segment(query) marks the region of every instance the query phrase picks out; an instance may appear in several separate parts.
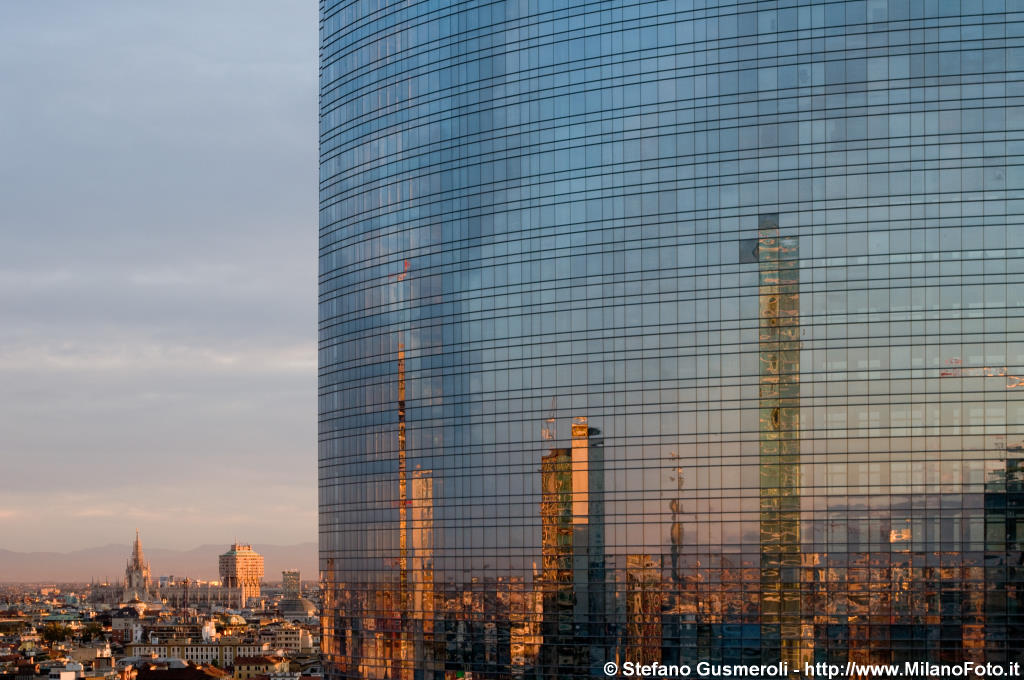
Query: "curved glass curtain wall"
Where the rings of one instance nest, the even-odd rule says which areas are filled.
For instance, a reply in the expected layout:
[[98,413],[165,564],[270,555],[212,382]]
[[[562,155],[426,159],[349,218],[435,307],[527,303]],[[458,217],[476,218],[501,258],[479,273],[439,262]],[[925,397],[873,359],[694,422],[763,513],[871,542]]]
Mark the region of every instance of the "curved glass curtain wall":
[[1022,18],[1018,1],[714,2],[321,2],[320,535],[325,597],[323,640],[329,677],[444,678],[464,669],[479,677],[522,678],[599,674],[602,662],[1004,661],[1020,658],[1024,633],[1020,610],[1024,429],[1022,94]]

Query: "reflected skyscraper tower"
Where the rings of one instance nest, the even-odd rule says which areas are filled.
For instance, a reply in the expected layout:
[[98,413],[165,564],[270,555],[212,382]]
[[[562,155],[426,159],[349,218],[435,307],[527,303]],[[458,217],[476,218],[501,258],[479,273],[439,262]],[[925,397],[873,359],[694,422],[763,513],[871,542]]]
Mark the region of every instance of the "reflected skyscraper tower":
[[869,0],[781,3],[351,3],[321,2],[319,464],[325,667],[328,678],[568,677],[593,675],[606,660],[769,662],[1014,661],[1021,655],[1019,543],[1016,538],[1019,450],[1024,444],[1024,196],[1022,66],[1017,7],[1001,2]]
[[542,496],[540,508],[542,569],[537,586],[542,594],[543,614],[541,632],[543,640],[539,662],[543,675],[556,677],[560,669],[571,669],[572,674],[579,672],[584,665],[582,656],[586,649],[576,637],[577,607],[576,579],[574,574],[575,556],[573,460],[571,449],[555,448],[543,457],[541,468]]
[[778,214],[760,215],[756,256],[759,262],[759,338],[760,382],[759,386],[760,462],[761,605],[762,647],[778,647],[778,656],[792,668],[802,668],[810,659],[810,645],[802,644],[804,635],[811,636],[810,626],[803,626],[800,592],[801,543],[800,538],[800,349],[799,247],[796,238],[779,238]]
[[625,640],[623,645],[625,661],[642,664],[651,664],[662,661],[662,610],[663,592],[660,576],[660,564],[648,554],[631,554],[626,557],[625,583],[624,596],[626,612]]
[[541,669],[544,674],[555,677],[571,666],[574,672],[584,673],[588,668],[598,668],[612,656],[614,648],[608,641],[608,589],[604,551],[605,539],[603,443],[598,428],[588,427],[587,417],[575,417],[571,425],[572,440],[571,449],[555,448],[542,457],[541,472],[542,495],[540,504],[542,569],[538,586],[542,593],[543,618],[542,628]]
[[415,622],[413,630],[414,638],[414,657],[425,670],[433,670],[437,662],[434,656],[435,606],[433,554],[434,546],[433,523],[433,480],[430,470],[413,470],[411,484],[411,559],[412,617]]

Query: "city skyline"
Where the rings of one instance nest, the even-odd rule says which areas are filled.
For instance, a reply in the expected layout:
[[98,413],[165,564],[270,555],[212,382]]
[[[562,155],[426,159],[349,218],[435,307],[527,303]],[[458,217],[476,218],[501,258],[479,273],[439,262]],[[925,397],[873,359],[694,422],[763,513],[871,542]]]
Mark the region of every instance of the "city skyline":
[[[0,583],[72,582],[117,584],[129,581],[128,577],[120,575],[127,555],[130,564],[146,533],[141,531],[131,543],[116,543],[74,551],[19,553],[0,548]],[[199,545],[187,550],[168,549],[146,543],[146,570],[151,580],[161,577],[169,577],[214,580],[218,579],[220,557],[224,554],[225,547],[238,542],[227,540],[219,543]],[[268,565],[267,572],[273,581],[273,571],[295,570],[314,580],[318,577],[317,551],[315,542],[309,542],[281,545],[261,543],[247,544],[265,557]]]
[[183,550],[245,535],[252,541],[285,544],[315,539],[315,305],[310,297],[315,288],[316,156],[316,5],[266,2],[176,3],[161,6],[109,0],[85,4],[3,3],[0,7],[0,77],[4,93],[0,116],[0,179],[6,188],[0,206],[0,317],[0,456],[9,485],[0,499],[0,548],[18,551],[66,551],[120,542],[143,525],[150,545]]
[[[626,664],[778,664],[794,676],[815,664],[1006,664],[1017,673],[1024,649],[1024,365],[1024,44],[1022,16],[1000,1],[804,0],[792,2],[342,2],[294,5],[265,0],[151,6],[104,0],[94,4],[0,6],[0,235],[0,475],[0,596],[4,597],[0,673],[86,680],[61,653],[78,644],[94,680],[115,680],[115,658],[151,672],[168,655],[195,665],[230,666],[235,680],[288,672],[298,677],[448,680],[457,673],[503,680],[613,676]],[[130,550],[71,589],[10,575],[39,556],[83,570],[135,535]]]

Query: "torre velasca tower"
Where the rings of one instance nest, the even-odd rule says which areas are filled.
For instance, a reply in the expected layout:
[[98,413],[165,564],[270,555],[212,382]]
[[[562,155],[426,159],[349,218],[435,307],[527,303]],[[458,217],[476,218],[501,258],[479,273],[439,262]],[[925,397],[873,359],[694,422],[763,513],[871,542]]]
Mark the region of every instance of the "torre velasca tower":
[[604,663],[735,664],[1012,662],[1024,655],[1024,165],[1024,6],[1020,0],[859,0],[847,2],[584,1],[408,2],[321,0],[319,497],[325,671],[329,678],[419,679],[604,677]]

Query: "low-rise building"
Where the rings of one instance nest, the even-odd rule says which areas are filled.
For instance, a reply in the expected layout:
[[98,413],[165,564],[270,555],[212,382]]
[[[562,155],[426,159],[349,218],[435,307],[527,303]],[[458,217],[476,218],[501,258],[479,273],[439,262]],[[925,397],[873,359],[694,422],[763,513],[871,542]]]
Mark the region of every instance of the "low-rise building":
[[227,672],[207,665],[199,665],[175,663],[159,663],[155,664],[144,664],[136,671],[135,680],[220,680],[228,676]]
[[275,648],[290,652],[308,651],[312,649],[312,639],[308,630],[291,624],[286,624],[276,629],[273,643]]
[[234,668],[234,680],[249,680],[257,676],[289,672],[289,664],[287,660],[279,656],[259,655],[260,656],[239,657],[235,659]]
[[147,657],[155,655],[159,657],[176,657],[195,664],[215,664],[223,668],[234,664],[237,657],[249,657],[265,654],[271,651],[271,644],[263,642],[250,642],[227,638],[206,642],[189,638],[179,638],[154,643],[148,642],[129,643],[125,645],[125,656]]

